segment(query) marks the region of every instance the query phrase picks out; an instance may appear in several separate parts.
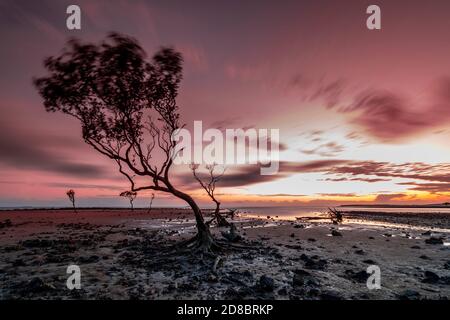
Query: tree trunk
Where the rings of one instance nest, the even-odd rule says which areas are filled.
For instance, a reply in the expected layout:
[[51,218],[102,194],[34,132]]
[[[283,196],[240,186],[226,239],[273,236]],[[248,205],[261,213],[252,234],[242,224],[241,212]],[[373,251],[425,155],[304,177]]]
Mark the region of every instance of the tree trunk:
[[187,194],[184,193],[173,188],[172,191],[175,196],[187,202],[193,211],[196,220],[197,234],[195,237],[196,246],[203,251],[210,251],[211,248],[215,246],[214,240],[212,236],[209,227],[205,222],[201,210],[193,198]]
[[231,224],[220,214],[220,202],[216,201],[215,200],[216,206],[216,208],[214,213],[215,219],[216,217],[217,225],[220,227],[227,227]]

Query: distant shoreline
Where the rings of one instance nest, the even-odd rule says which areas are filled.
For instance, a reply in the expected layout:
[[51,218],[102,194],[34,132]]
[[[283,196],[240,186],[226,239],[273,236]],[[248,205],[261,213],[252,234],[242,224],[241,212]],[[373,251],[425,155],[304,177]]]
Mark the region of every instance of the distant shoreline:
[[[345,205],[329,206],[325,205],[316,207],[321,207],[328,208],[326,207],[347,208],[433,208],[450,209],[450,203],[448,204],[439,204],[417,205],[402,205],[380,204],[355,204]],[[73,210],[73,208],[68,206],[66,207],[34,207],[27,206],[23,207],[0,207],[0,211],[25,211],[48,210]],[[130,208],[125,207],[77,207],[77,210],[126,210]],[[184,207],[155,207],[152,209],[171,210],[191,210],[190,208]],[[282,207],[311,207],[309,206],[261,206],[261,208],[274,208],[274,209]],[[250,208],[258,208],[258,206],[253,206],[249,207],[234,207],[243,210]],[[149,210],[145,207],[135,207],[134,210],[138,211],[143,210]],[[202,208],[202,210],[208,211],[213,209],[209,208]]]
[[419,205],[396,205],[382,204],[376,205],[378,204],[369,205],[365,205],[355,204],[353,205],[342,205],[338,206],[339,208],[346,207],[368,208],[450,208],[450,203],[449,205],[441,204]]

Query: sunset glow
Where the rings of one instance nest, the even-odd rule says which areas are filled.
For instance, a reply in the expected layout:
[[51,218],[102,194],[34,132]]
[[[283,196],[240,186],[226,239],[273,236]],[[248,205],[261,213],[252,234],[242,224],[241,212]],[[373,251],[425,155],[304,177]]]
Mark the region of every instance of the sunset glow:
[[[0,31],[4,43],[1,50],[0,107],[0,206],[67,206],[66,189],[76,189],[80,206],[127,206],[117,195],[129,187],[113,163],[82,142],[79,123],[61,114],[47,113],[31,79],[43,73],[42,61],[46,57],[60,52],[69,38],[75,36],[85,41],[99,41],[110,31],[117,30],[136,38],[150,55],[162,45],[169,45],[182,52],[185,62],[178,103],[186,128],[191,129],[196,119],[209,128],[272,128],[280,130],[280,171],[277,175],[263,176],[256,173],[259,168],[251,165],[227,165],[226,174],[217,189],[224,206],[341,204],[360,203],[421,204],[447,202],[450,198],[450,59],[450,43],[448,39],[450,2],[437,0],[431,4],[408,1],[408,10],[397,0],[384,4],[383,29],[373,33],[365,28],[365,1],[322,1],[320,6],[313,2],[286,1],[276,7],[265,1],[237,1],[214,3],[206,0],[194,10],[182,1],[158,2],[135,1],[131,3],[100,1],[77,1],[84,9],[84,29],[74,32],[62,28],[64,21],[57,13],[67,5],[66,1],[57,2],[1,1],[9,10],[1,10]],[[185,166],[174,167],[173,176],[206,207],[210,203]],[[184,204],[167,195],[157,193],[154,206],[180,206]],[[141,193],[136,201],[137,206],[145,204],[149,193]]]

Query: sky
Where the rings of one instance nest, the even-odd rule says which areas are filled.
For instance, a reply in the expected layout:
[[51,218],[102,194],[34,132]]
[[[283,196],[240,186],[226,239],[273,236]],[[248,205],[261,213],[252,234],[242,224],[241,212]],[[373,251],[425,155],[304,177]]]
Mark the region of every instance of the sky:
[[[450,29],[450,1],[376,1],[381,10],[381,30],[368,30],[366,9],[372,1],[268,1],[262,0],[194,1],[22,1],[0,0],[0,115],[0,207],[17,206],[70,206],[65,191],[70,188],[75,189],[79,206],[127,206],[127,201],[117,195],[130,187],[113,163],[82,142],[80,127],[76,121],[61,114],[47,113],[31,79],[44,75],[43,61],[46,57],[59,54],[70,37],[92,42],[102,41],[109,32],[114,31],[136,38],[150,57],[160,46],[172,46],[184,56],[184,75],[178,99],[183,122],[191,129],[195,120],[202,121],[205,128],[272,128],[280,130],[280,171],[277,175],[261,176],[257,167],[249,165],[229,166],[217,187],[217,192],[224,206],[329,205],[355,203],[421,204],[446,202],[450,200],[450,42],[448,36]],[[186,167],[176,167],[172,178],[181,189],[190,193],[204,206],[211,204]],[[66,7],[75,3],[81,7],[81,30],[67,30],[66,25]],[[156,193],[155,206],[184,206],[182,202],[167,194]],[[141,193],[136,201],[137,206],[145,206],[150,198],[149,193]]]

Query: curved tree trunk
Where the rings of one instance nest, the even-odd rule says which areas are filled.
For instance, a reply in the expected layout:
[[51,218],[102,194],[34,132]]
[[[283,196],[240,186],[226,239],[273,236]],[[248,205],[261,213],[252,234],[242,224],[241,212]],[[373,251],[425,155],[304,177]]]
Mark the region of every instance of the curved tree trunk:
[[192,197],[187,194],[175,189],[172,186],[172,193],[177,197],[187,202],[193,211],[196,220],[197,234],[195,238],[196,243],[199,249],[204,251],[208,251],[215,246],[214,240],[211,234],[210,230],[208,226],[205,222],[200,208]]

